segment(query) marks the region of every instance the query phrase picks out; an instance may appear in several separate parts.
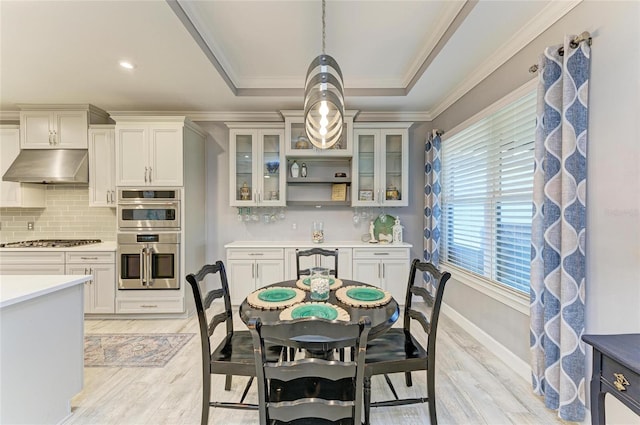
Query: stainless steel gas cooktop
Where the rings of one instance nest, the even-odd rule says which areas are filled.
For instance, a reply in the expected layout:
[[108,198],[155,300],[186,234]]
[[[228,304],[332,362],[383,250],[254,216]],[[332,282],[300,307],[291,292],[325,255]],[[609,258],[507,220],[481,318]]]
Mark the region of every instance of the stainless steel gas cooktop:
[[98,239],[42,239],[38,240],[23,241],[0,244],[0,247],[7,248],[57,248],[74,247],[92,244],[101,243],[102,241]]

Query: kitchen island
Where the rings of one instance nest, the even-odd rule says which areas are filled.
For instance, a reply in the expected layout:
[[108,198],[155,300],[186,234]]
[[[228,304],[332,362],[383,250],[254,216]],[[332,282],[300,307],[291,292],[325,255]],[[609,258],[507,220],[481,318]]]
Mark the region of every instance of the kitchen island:
[[0,423],[15,424],[53,424],[62,422],[71,412],[70,399],[81,390],[83,385],[84,346],[83,339],[83,283],[91,279],[92,275],[0,275],[0,406]]

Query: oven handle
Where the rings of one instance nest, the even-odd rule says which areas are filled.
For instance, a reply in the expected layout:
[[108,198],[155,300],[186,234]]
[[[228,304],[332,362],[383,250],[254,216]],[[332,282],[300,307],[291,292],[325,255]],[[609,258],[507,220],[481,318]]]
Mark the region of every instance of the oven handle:
[[150,288],[153,284],[152,265],[152,255],[154,251],[153,247],[148,247],[147,250],[147,259],[146,263],[147,271],[147,284]]
[[141,277],[141,286],[145,287],[147,282],[146,279],[146,274],[147,270],[146,263],[146,247],[143,247],[140,252],[140,262],[142,270]]

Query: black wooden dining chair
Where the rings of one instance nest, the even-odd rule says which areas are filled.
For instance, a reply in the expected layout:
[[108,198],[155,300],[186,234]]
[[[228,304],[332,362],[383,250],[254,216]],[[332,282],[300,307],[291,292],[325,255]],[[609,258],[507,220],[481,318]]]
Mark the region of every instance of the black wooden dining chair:
[[[364,362],[368,335],[371,325],[369,317],[361,317],[358,323],[335,321],[312,318],[263,324],[259,318],[252,318],[248,325],[253,338],[258,386],[260,421],[261,425],[300,423],[309,424],[323,424],[329,421],[343,425],[361,425]],[[285,361],[286,350],[283,349],[281,359],[275,362],[268,359],[265,351],[265,341],[281,341],[283,340],[325,344],[329,347],[354,347],[356,354],[353,360],[345,361],[308,358],[291,361]]]
[[300,257],[306,257],[314,255],[318,255],[326,257],[334,257],[334,268],[329,270],[329,274],[338,279],[338,249],[333,250],[329,250],[317,247],[306,250],[302,250],[296,249],[296,261],[297,279],[299,279],[303,276],[307,276],[311,274],[311,269],[309,268],[301,269],[300,262]]
[[[405,301],[404,319],[403,328],[393,328],[370,342],[367,348],[365,367],[364,392],[364,424],[369,425],[370,407],[394,406],[428,402],[430,425],[437,425],[436,411],[435,376],[436,335],[441,305],[446,283],[451,276],[449,272],[440,272],[433,264],[424,262],[414,259],[411,265]],[[387,374],[405,372],[405,381],[407,386],[412,386],[411,371],[426,370],[427,397],[400,399]],[[371,377],[375,375],[383,375],[395,398],[390,400],[371,402]],[[411,320],[415,320],[421,325],[427,339],[427,349],[423,347],[411,332]],[[415,285],[417,271],[423,272],[435,289],[434,295],[424,287]],[[422,297],[425,301],[429,312],[428,317],[413,307],[412,300],[414,295]]]
[[[257,405],[244,402],[256,372],[254,359],[252,338],[249,331],[238,331],[233,328],[233,318],[227,277],[223,261],[218,261],[214,264],[206,264],[195,274],[190,274],[185,277],[193,290],[201,340],[202,368],[203,387],[201,425],[207,425],[210,407],[242,409],[258,409]],[[225,390],[230,390],[233,375],[250,377],[243,391],[239,403],[215,401],[211,400],[211,374],[226,375],[225,384]],[[223,323],[226,325],[226,334],[216,347],[212,350],[211,338],[217,326]],[[282,347],[269,345],[265,351],[266,358],[276,361]],[[219,274],[220,287],[216,289],[207,289],[213,282],[204,281],[208,276]],[[212,306],[213,301],[222,298],[224,303],[224,310],[214,315]]]

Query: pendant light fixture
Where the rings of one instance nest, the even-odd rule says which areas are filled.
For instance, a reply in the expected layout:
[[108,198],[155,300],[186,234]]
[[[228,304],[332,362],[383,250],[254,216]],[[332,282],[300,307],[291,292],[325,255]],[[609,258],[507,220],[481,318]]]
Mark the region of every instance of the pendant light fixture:
[[304,101],[304,111],[305,131],[308,138],[315,147],[322,149],[332,148],[338,141],[342,135],[344,118],[344,98],[342,73],[335,59],[325,53],[325,0],[322,0],[322,54],[312,60],[306,75]]

